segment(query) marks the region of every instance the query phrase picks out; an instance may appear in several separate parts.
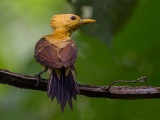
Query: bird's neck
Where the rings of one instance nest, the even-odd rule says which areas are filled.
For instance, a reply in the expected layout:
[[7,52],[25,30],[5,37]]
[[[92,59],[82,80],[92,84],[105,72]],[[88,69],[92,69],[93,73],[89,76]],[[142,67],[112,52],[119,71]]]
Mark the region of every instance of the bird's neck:
[[62,35],[67,36],[65,37],[70,37],[71,35],[71,34],[75,31],[70,29],[64,28],[58,28],[54,29],[54,30],[53,34]]

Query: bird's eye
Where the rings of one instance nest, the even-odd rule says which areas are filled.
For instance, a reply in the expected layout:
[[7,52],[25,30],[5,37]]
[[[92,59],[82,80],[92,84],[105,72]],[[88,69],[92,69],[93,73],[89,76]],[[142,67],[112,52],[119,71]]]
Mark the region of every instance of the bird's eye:
[[72,15],[71,20],[76,20],[76,18],[77,17],[73,16]]

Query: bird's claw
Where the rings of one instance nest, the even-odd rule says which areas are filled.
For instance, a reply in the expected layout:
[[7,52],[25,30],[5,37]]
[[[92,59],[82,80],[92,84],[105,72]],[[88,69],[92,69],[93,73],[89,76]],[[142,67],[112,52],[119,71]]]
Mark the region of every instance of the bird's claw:
[[34,77],[38,80],[37,81],[35,85],[36,88],[38,86],[41,79],[41,76],[38,74],[37,73]]

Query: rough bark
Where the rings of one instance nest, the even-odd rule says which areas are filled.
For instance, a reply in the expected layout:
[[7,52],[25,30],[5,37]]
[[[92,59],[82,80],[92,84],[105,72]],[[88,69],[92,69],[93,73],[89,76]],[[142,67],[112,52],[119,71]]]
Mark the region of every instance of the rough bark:
[[[80,85],[79,83],[80,95],[82,95],[90,97],[94,97],[99,98],[99,97],[103,98],[120,99],[147,99],[156,98],[160,98],[160,87],[144,86],[133,87],[129,86],[111,86],[112,87],[108,90],[106,90],[109,86],[102,86],[84,85]],[[47,80],[43,79],[44,80],[40,81],[38,86],[36,87],[35,88],[36,81],[37,81],[35,77],[31,76],[23,75],[15,73],[10,72],[7,70],[0,69],[0,83],[2,84],[6,84],[20,88],[36,90],[45,91],[47,90]],[[146,79],[143,77],[131,82],[138,82],[136,81],[145,82],[142,80]],[[123,81],[117,81],[120,82],[125,82]],[[113,84],[116,83],[118,82],[113,82]]]

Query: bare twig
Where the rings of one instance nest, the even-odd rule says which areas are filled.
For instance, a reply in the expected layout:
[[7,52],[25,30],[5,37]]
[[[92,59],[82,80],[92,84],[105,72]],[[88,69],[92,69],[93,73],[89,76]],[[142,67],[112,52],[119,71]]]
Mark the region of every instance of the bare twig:
[[[97,97],[95,98],[101,97],[115,99],[140,99],[144,98],[147,99],[156,98],[160,98],[160,87],[142,86],[137,87],[123,86],[112,86],[109,90],[109,91],[104,90],[104,87],[108,88],[107,87],[109,86],[102,86],[84,85],[79,85],[80,93],[82,95],[84,95],[90,97]],[[2,84],[6,84],[20,88],[30,89],[35,90],[46,91],[47,89],[47,80],[40,81],[38,86],[36,88],[35,85],[37,81],[36,78],[35,78],[31,76],[23,75],[10,72],[6,70],[0,69],[0,83]],[[116,83],[118,82],[114,82],[110,84],[112,85]],[[139,79],[142,80],[142,78]],[[137,79],[136,81],[138,81]]]
[[142,77],[141,77],[136,80],[130,81],[126,81],[122,80],[114,81],[111,83],[110,84],[108,87],[104,87],[104,90],[108,91],[106,90],[110,91],[109,90],[113,84],[120,83],[135,83],[139,81],[140,83],[144,83],[146,81],[146,77],[144,76]]

